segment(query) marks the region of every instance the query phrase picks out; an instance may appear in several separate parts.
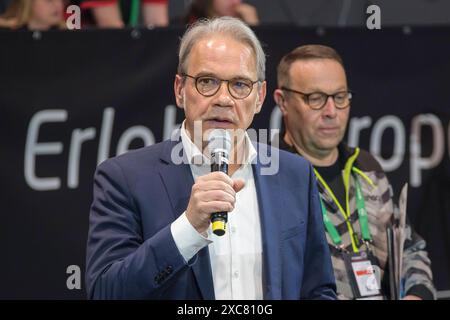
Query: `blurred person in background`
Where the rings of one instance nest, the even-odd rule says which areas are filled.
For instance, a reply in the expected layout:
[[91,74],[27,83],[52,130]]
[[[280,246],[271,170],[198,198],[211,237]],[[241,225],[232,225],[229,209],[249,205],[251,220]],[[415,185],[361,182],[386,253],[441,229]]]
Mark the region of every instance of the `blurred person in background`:
[[15,0],[11,1],[4,14],[0,16],[0,28],[6,28],[16,30],[21,30],[44,31],[54,29],[65,29],[64,11],[65,5],[65,0]]
[[188,13],[184,22],[190,24],[201,18],[211,18],[225,16],[235,17],[240,19],[251,26],[255,26],[259,24],[259,20],[256,8],[246,3],[243,3],[242,0],[193,0]]
[[[283,115],[285,130],[280,139],[279,148],[300,155],[312,162],[318,186],[324,226],[330,250],[339,299],[378,299],[433,300],[436,296],[432,273],[425,240],[407,223],[404,228],[405,237],[402,255],[397,253],[396,257],[402,265],[400,290],[392,285],[392,276],[389,272],[389,247],[387,241],[387,229],[398,223],[398,216],[396,212],[388,178],[378,161],[368,152],[359,148],[351,148],[343,141],[349,118],[353,93],[349,88],[342,58],[333,48],[322,45],[305,45],[295,49],[283,57],[277,69],[278,87],[274,93],[274,98]],[[394,291],[401,292],[400,297],[391,295]]]
[[132,27],[142,24],[147,27],[163,27],[168,25],[168,0],[84,0],[72,1],[80,6],[84,13],[83,22],[84,25],[89,24],[94,25],[100,28],[122,28],[128,25]]
[[0,0],[0,14],[3,14],[6,10],[9,5],[12,1],[10,0]]

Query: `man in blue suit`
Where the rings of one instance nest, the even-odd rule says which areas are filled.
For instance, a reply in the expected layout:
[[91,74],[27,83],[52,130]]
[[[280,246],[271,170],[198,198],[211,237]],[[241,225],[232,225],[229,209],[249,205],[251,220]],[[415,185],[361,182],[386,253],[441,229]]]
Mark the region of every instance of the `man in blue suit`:
[[[271,147],[267,154],[267,146],[251,142],[246,131],[261,108],[266,94],[265,69],[265,55],[254,33],[240,20],[225,17],[196,23],[190,27],[181,40],[178,73],[175,78],[174,88],[177,105],[185,111],[185,120],[176,138],[107,160],[98,167],[94,180],[94,197],[90,215],[90,227],[87,246],[87,263],[86,280],[89,298],[96,299],[335,299],[335,283],[321,216],[316,182],[310,165],[300,157]],[[228,173],[210,172],[209,157],[205,151],[207,131],[218,128],[232,132],[230,159]],[[229,212],[225,235],[218,236],[211,231],[211,215],[215,212]]]

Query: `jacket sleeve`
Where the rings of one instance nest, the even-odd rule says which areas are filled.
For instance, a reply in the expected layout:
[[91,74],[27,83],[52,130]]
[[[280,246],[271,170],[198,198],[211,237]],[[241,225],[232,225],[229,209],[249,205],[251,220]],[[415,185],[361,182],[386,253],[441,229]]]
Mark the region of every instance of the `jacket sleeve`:
[[403,253],[402,270],[402,280],[404,283],[404,287],[405,295],[416,295],[423,299],[430,300],[436,299],[436,291],[432,279],[431,263],[426,250],[426,242],[421,236],[417,234],[409,224],[406,224],[405,229],[405,240]]
[[139,212],[130,195],[126,178],[119,165],[113,158],[101,164],[97,169],[94,178],[93,202],[90,211],[86,266],[86,286],[89,299],[131,299],[158,298],[166,287],[173,282],[176,274],[187,271],[187,265],[178,250],[172,237],[169,224],[160,230],[150,238],[144,241],[142,233]]
[[307,233],[305,256],[305,263],[303,279],[303,283],[301,297],[303,299],[309,299],[332,300],[336,299],[336,287],[329,249],[325,234],[319,200],[319,194],[317,188],[317,183],[311,165],[309,168],[309,207]]

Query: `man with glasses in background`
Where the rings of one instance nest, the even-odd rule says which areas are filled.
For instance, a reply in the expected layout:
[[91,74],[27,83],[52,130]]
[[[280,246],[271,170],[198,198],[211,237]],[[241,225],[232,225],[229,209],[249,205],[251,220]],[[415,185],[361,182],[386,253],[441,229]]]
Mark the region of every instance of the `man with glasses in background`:
[[[261,161],[263,145],[252,142],[246,131],[261,108],[266,95],[265,56],[259,40],[248,26],[236,18],[224,17],[211,20],[202,20],[191,26],[184,35],[180,43],[178,71],[174,83],[174,91],[177,104],[184,112],[185,116],[178,137],[107,160],[98,167],[94,180],[94,197],[90,215],[90,226],[87,247],[86,280],[89,299],[239,299],[243,300],[276,299],[335,299],[335,286],[329,250],[323,231],[317,187],[311,165],[297,156],[274,148],[270,159],[280,163],[276,171],[264,173],[266,162]],[[211,172],[210,158],[214,158],[208,150],[208,130],[224,129],[231,135],[226,141],[229,154],[228,172]],[[211,216],[228,212],[225,229],[215,229],[216,225]]]
[[[324,225],[330,249],[339,299],[382,299],[388,297],[390,291],[386,274],[388,267],[387,228],[394,222],[394,206],[388,180],[378,162],[367,152],[358,148],[351,148],[342,142],[348,121],[353,94],[348,87],[343,61],[337,52],[330,47],[319,45],[305,45],[295,49],[283,57],[277,69],[278,88],[274,93],[274,98],[283,115],[285,131],[280,140],[280,148],[301,155],[313,164],[321,198],[321,207]],[[404,246],[402,265],[402,299],[434,299],[435,295],[429,258],[425,249],[425,241],[407,225],[405,230],[406,238]]]

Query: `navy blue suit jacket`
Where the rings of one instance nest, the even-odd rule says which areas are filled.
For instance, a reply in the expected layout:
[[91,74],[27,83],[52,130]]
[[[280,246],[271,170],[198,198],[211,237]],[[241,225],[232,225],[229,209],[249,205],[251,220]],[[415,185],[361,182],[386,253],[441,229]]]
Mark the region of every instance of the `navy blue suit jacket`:
[[[215,299],[208,247],[203,248],[187,264],[177,248],[170,230],[170,224],[186,210],[194,181],[188,164],[174,164],[171,159],[172,148],[177,142],[167,140],[105,161],[97,168],[94,179],[94,195],[90,215],[90,225],[87,245],[86,284],[89,298],[96,299]],[[325,236],[314,175],[307,161],[295,154],[279,151],[279,173],[274,175],[261,175],[262,164],[258,161],[252,165],[259,204],[263,250],[263,287],[265,299],[335,299],[335,284],[328,247]]]

